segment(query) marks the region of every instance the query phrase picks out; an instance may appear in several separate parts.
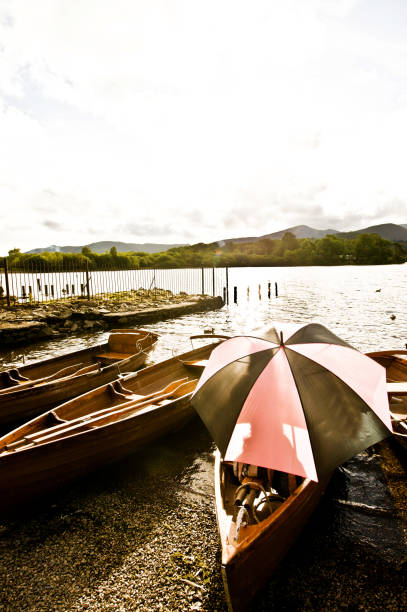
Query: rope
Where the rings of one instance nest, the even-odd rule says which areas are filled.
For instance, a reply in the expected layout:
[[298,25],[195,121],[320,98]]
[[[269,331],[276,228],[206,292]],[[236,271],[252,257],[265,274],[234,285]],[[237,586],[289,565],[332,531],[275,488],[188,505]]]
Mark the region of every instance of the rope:
[[248,511],[242,504],[239,509],[236,520],[236,526],[235,541],[238,541],[239,535],[240,530],[241,526],[245,526],[248,524],[248,520],[247,522],[242,521],[245,513],[249,519]]

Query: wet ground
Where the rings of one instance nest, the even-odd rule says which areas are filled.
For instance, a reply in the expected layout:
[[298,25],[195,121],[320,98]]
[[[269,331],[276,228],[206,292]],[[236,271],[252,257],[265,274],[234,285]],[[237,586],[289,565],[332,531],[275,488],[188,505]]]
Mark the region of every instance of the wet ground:
[[[186,611],[193,610],[226,611],[220,572],[220,556],[212,489],[213,446],[205,430],[197,418],[183,430],[116,464],[105,468],[44,501],[42,507],[25,508],[22,515],[2,524],[0,535],[0,610],[169,610]],[[406,482],[405,465],[390,443],[384,442],[359,455],[336,470],[325,497],[301,537],[272,578],[253,602],[253,610],[407,610]]]

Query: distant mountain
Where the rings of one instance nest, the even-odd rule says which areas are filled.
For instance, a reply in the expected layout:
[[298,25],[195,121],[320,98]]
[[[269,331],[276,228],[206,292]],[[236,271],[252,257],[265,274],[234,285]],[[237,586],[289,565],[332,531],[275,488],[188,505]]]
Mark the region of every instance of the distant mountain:
[[399,225],[390,223],[372,226],[349,232],[341,232],[337,233],[338,237],[353,239],[360,234],[377,234],[383,238],[390,241],[399,242],[407,241],[407,225]]
[[305,225],[299,225],[290,228],[269,234],[260,237],[259,239],[281,239],[286,232],[290,232],[294,234],[297,238],[313,238],[317,239],[322,238],[329,234],[336,234],[339,232],[333,229],[321,230],[315,229]]
[[[320,239],[329,234],[334,234],[339,237],[351,239],[362,233],[375,233],[387,240],[398,242],[407,242],[407,224],[400,224],[386,223],[348,232],[339,232],[333,229],[320,230],[304,225],[293,226],[286,229],[260,236],[243,237],[220,240],[214,243],[223,246],[228,243],[240,243],[255,242],[262,239],[281,239],[286,232],[291,232],[298,238]],[[102,241],[80,246],[63,246],[53,245],[43,248],[32,249],[26,253],[33,254],[45,252],[80,253],[83,247],[86,246],[92,251],[96,253],[102,253],[110,251],[111,247],[116,247],[118,253],[124,253],[129,251],[150,253],[163,252],[175,247],[188,246],[184,243],[170,244],[146,243],[127,243],[115,241]]]
[[322,238],[328,234],[336,234],[339,232],[333,229],[321,230],[315,229],[305,225],[300,225],[257,237],[246,237],[230,239],[226,239],[218,242],[220,245],[232,242],[242,243],[247,242],[254,242],[263,239],[281,239],[286,232],[291,232],[298,238],[313,238],[315,239]]
[[53,245],[43,248],[39,248],[33,249],[27,252],[29,254],[36,254],[44,252],[80,253],[83,247],[86,246],[93,252],[98,253],[103,253],[109,251],[112,247],[116,247],[118,253],[123,253],[131,251],[140,252],[153,253],[165,251],[171,248],[181,246],[186,246],[183,244],[167,244],[145,243],[141,244],[135,243],[127,243],[115,241],[101,241],[82,246],[63,246]]
[[370,234],[375,233],[387,240],[398,242],[402,242],[407,241],[407,224],[403,225],[389,223],[369,227],[349,232],[340,232],[333,229],[321,230],[315,229],[305,225],[294,226],[280,231],[256,237],[246,237],[227,239],[217,242],[221,246],[231,242],[236,243],[255,242],[262,239],[281,239],[286,232],[291,232],[298,238],[302,238],[319,239],[324,237],[329,234],[334,234],[339,237],[352,239],[361,234],[366,233]]

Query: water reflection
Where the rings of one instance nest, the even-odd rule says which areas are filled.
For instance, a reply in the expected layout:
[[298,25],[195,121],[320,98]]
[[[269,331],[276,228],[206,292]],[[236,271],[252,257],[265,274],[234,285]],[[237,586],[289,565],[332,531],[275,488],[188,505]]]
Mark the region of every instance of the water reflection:
[[[367,351],[389,348],[403,348],[407,340],[405,325],[407,318],[407,294],[406,265],[393,266],[358,266],[286,268],[238,268],[229,270],[229,305],[217,311],[192,314],[175,319],[143,326],[161,333],[161,338],[150,362],[155,362],[190,348],[190,335],[201,332],[207,327],[215,329],[218,333],[247,334],[267,326],[273,321],[296,322],[319,322],[360,350]],[[108,332],[94,332],[78,336],[39,343],[28,347],[0,353],[0,365],[20,365],[24,358],[26,362],[67,352],[105,341]],[[267,298],[267,287],[269,282],[277,282],[279,295]],[[238,302],[233,304],[233,288],[238,287]],[[262,287],[262,300],[258,296],[258,285]],[[247,286],[251,289],[247,298]],[[396,319],[389,318],[394,314]]]

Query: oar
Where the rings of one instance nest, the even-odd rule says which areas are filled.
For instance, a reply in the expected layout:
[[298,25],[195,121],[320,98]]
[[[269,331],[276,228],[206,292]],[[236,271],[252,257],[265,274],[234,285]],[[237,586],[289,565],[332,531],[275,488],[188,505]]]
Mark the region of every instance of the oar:
[[[78,423],[85,423],[92,418],[105,415],[113,410],[117,410],[118,406],[110,406],[108,407],[76,418],[30,434],[28,434],[21,439],[6,445],[6,450],[11,450],[36,438],[40,435],[41,436],[58,432]],[[147,403],[156,397],[161,396],[167,396],[177,389],[179,386],[188,381],[188,378],[183,378],[176,381],[173,381],[164,388],[145,396],[140,397],[136,400],[126,402],[120,407],[134,407],[141,403]]]
[[94,364],[90,365],[80,369],[72,374],[71,376],[78,376],[83,374],[90,373],[96,371],[97,371],[100,369],[99,364]]
[[40,444],[46,442],[53,441],[65,436],[75,434],[87,429],[103,425],[103,421],[113,416],[119,418],[126,415],[129,411],[136,410],[137,412],[142,408],[165,399],[174,399],[179,398],[192,392],[198,382],[194,380],[181,384],[178,388],[173,391],[154,398],[149,400],[128,405],[119,409],[114,410],[109,413],[97,416],[91,419],[87,419],[86,421],[78,422],[73,425],[46,435],[31,439],[33,444]]
[[28,388],[58,379],[68,377],[78,371],[84,364],[79,363],[62,369],[55,373],[47,377],[40,378],[28,381],[28,382],[19,384],[18,386],[14,386],[9,388],[1,389],[0,394],[5,394],[24,389]]

